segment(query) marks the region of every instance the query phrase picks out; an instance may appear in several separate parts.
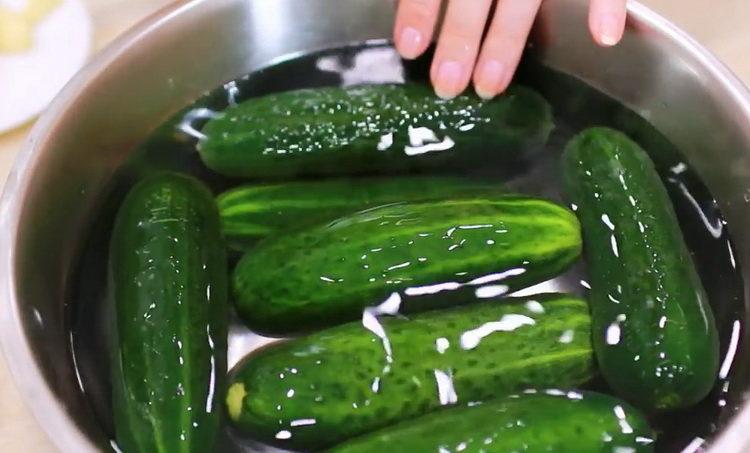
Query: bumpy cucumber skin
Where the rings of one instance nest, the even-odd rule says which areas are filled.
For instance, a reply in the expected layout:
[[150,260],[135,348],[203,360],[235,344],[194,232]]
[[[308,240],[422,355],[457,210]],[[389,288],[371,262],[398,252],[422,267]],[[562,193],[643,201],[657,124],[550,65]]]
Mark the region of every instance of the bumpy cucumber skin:
[[[285,334],[329,326],[360,318],[365,307],[378,304],[394,291],[420,291],[415,289],[439,284],[453,288],[469,282],[506,286],[507,292],[544,281],[561,273],[578,258],[581,250],[580,226],[574,214],[565,208],[548,201],[512,195],[493,196],[399,204],[376,208],[345,217],[333,223],[268,240],[244,255],[234,270],[233,286],[238,313],[251,329],[270,335]],[[441,297],[413,297],[402,308],[409,312],[444,306]]]
[[[481,157],[490,146],[500,153],[514,153],[544,144],[552,128],[552,117],[550,105],[533,90],[519,86],[511,87],[506,94],[491,101],[484,101],[473,95],[464,95],[448,100],[437,98],[428,85],[410,84],[406,85],[373,85],[348,88],[320,88],[286,92],[249,100],[227,110],[219,117],[208,122],[203,129],[206,139],[198,146],[203,163],[214,171],[229,176],[260,178],[286,178],[305,175],[340,175],[401,172],[438,166],[470,164],[472,157]],[[411,134],[416,139],[429,129],[443,141],[439,151],[410,150],[409,128],[423,128]],[[455,149],[446,151],[451,142],[456,144]]]
[[564,157],[566,189],[583,225],[585,248],[591,282],[591,302],[594,325],[594,344],[602,373],[610,385],[618,394],[644,409],[668,409],[689,406],[703,399],[715,383],[719,361],[718,337],[711,309],[681,232],[667,192],[646,152],[622,133],[607,128],[595,128],[584,131],[568,144]]
[[339,179],[242,186],[223,193],[217,199],[224,233],[229,246],[237,250],[249,250],[261,238],[330,221],[344,215],[386,204],[417,200],[436,199],[482,191],[500,193],[503,187],[488,182],[461,178],[437,177],[404,177],[400,178],[373,178]]
[[610,453],[615,452],[647,453],[653,451],[653,433],[642,415],[626,404],[610,396],[591,392],[550,390],[545,392],[524,393],[482,403],[478,405],[450,408],[399,424],[345,443],[332,449],[330,453],[378,453],[386,451],[420,452],[459,451],[463,453],[554,452]]
[[481,303],[419,314],[408,319],[401,317],[383,317],[347,324],[272,346],[252,354],[239,365],[230,384],[227,401],[231,420],[235,427],[257,439],[286,448],[299,449],[322,448],[379,428],[432,411],[448,403],[478,401],[535,386],[576,386],[590,379],[595,374],[590,335],[590,317],[586,302],[572,296],[549,294],[531,298]]
[[113,405],[117,443],[124,452],[211,452],[220,426],[222,397],[226,371],[226,347],[228,314],[226,258],[214,196],[198,180],[182,175],[167,173],[146,180],[135,186],[127,196],[118,213],[111,242],[110,270],[115,307],[116,348],[112,358]]

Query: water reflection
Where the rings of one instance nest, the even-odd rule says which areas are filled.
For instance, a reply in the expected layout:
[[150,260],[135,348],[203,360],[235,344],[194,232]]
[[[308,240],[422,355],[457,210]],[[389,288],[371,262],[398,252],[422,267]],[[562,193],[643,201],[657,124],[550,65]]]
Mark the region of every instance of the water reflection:
[[401,296],[397,293],[392,293],[384,302],[374,307],[368,307],[364,309],[362,317],[362,325],[368,330],[377,336],[381,340],[385,354],[385,365],[382,372],[386,373],[390,371],[390,365],[393,361],[393,356],[390,341],[383,326],[379,321],[378,316],[385,315],[396,315],[399,311],[400,306],[402,301]]
[[[510,289],[510,285],[504,285],[490,284],[493,283],[503,281],[510,278],[519,276],[525,273],[527,269],[521,268],[513,268],[506,271],[490,274],[473,279],[465,283],[451,282],[447,282],[415,287],[407,287],[403,292],[408,296],[418,296],[433,295],[445,291],[454,291],[466,287],[478,286],[474,293],[478,299],[483,299],[499,297],[508,293]],[[455,250],[456,243],[449,247],[449,251]],[[537,291],[541,288],[537,287],[533,293],[546,292],[544,291]]]
[[612,346],[616,345],[620,343],[621,335],[621,325],[627,318],[625,314],[619,314],[616,318],[615,322],[611,323],[606,329],[605,340],[607,344]]
[[[511,332],[523,326],[531,326],[537,323],[533,319],[526,315],[514,314],[506,314],[498,321],[494,321],[488,322],[474,329],[466,331],[460,335],[460,343],[462,348],[468,350],[476,348],[480,343],[482,339],[496,332]],[[529,309],[527,304],[527,309],[533,313],[539,313],[539,311]],[[541,313],[545,312],[542,308]],[[536,301],[529,301],[538,303]]]
[[435,379],[437,387],[438,398],[440,405],[449,405],[454,404],[459,400],[453,383],[453,379],[451,370],[445,371],[435,369],[434,372]]
[[409,144],[404,147],[404,153],[408,156],[413,156],[433,152],[450,150],[454,147],[455,142],[450,136],[445,135],[441,140],[434,131],[426,127],[417,127],[409,126],[407,132]]
[[695,211],[703,222],[706,229],[715,239],[721,238],[723,234],[724,222],[722,218],[717,218],[712,221],[708,219],[708,217],[702,206],[698,202],[685,184],[685,183],[675,178],[670,178],[668,181],[677,186],[684,197],[693,207]]
[[189,136],[198,140],[203,140],[207,137],[201,131],[206,122],[211,119],[217,118],[220,114],[210,109],[201,107],[199,108],[192,109],[185,113],[181,120],[176,126],[178,130]]
[[401,58],[393,48],[387,47],[376,47],[360,50],[350,61],[337,55],[328,55],[317,58],[316,68],[321,71],[334,73],[341,76],[341,86],[351,86],[366,83],[404,83],[404,69],[401,63]]
[[721,379],[726,379],[729,375],[730,370],[734,361],[738,346],[740,337],[741,324],[739,320],[735,320],[732,325],[732,330],[727,353],[723,359],[718,376]]

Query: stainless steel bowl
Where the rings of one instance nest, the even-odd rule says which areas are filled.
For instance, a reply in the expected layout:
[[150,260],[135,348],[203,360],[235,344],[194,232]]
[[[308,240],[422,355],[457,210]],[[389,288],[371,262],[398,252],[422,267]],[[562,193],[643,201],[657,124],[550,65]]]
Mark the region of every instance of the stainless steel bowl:
[[[108,448],[108,440],[88,407],[74,366],[67,315],[68,280],[83,234],[102,198],[102,190],[120,163],[154,127],[207,90],[291,54],[390,37],[393,10],[390,2],[367,0],[194,0],[179,2],[153,16],[108,47],[69,84],[35,126],[8,179],[0,207],[0,286],[4,300],[1,315],[3,348],[17,384],[43,428],[62,451],[77,452]],[[622,45],[608,51],[594,46],[586,33],[584,0],[557,0],[545,2],[534,42],[546,64],[588,82],[646,117],[682,150],[714,194],[733,231],[737,260],[749,282],[750,253],[750,93],[719,61],[680,30],[643,6],[631,1],[629,25]],[[716,453],[750,451],[750,404],[745,404],[711,447]],[[747,359],[737,356],[735,362],[742,365]],[[742,384],[732,391],[745,392]]]

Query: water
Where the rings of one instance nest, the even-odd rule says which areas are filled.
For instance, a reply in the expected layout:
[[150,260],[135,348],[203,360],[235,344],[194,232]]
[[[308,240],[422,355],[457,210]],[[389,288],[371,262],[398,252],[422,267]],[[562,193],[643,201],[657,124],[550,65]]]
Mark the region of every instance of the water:
[[[560,186],[559,161],[562,148],[572,134],[586,126],[603,125],[622,129],[649,151],[669,190],[687,242],[712,305],[721,339],[722,366],[714,390],[704,401],[692,408],[652,418],[651,423],[659,431],[658,451],[669,452],[700,449],[704,439],[710,438],[734,412],[741,401],[746,379],[745,364],[735,362],[734,357],[742,355],[744,318],[743,282],[733,256],[731,236],[715,200],[675,147],[643,120],[621,105],[577,80],[542,67],[529,58],[523,64],[518,77],[521,82],[537,89],[554,105],[557,126],[544,152],[529,155],[509,168],[490,164],[497,158],[487,154],[487,165],[463,171],[466,176],[488,178],[500,181],[513,190],[562,202]],[[106,264],[110,229],[117,207],[130,186],[137,180],[165,168],[190,173],[204,180],[216,194],[242,182],[216,175],[202,165],[195,150],[202,126],[211,116],[230,105],[255,96],[297,88],[384,82],[426,81],[429,59],[425,58],[412,62],[402,62],[390,47],[379,42],[368,46],[339,49],[288,60],[228,83],[209,93],[159,128],[123,168],[111,187],[108,199],[91,228],[70,287],[70,321],[74,351],[81,387],[88,397],[93,411],[106,433],[113,434],[109,400],[110,393],[107,363],[109,341],[107,325]],[[229,366],[235,365],[248,351],[273,341],[250,332],[234,318],[230,329]],[[578,265],[563,276],[522,292],[563,291],[585,295],[587,285],[584,266]],[[224,443],[229,450],[259,446],[228,431]],[[606,392],[606,386],[600,381],[588,386]]]

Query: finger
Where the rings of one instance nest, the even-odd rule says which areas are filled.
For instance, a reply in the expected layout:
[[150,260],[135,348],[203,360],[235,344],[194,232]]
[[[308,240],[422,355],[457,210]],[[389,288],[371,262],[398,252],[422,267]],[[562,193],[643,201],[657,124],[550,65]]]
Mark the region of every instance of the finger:
[[521,58],[530,31],[540,6],[542,0],[501,0],[498,4],[489,30],[484,42],[474,74],[474,84],[477,94],[484,98],[491,98],[504,91],[510,83]]
[[431,79],[436,93],[442,98],[450,98],[459,94],[468,86],[491,4],[491,0],[449,0],[448,5],[431,68]]
[[626,0],[591,0],[589,16],[589,28],[594,39],[599,45],[608,47],[616,45],[621,39],[623,35],[626,22],[627,11],[626,8]]
[[432,38],[439,13],[441,0],[401,0],[398,6],[394,31],[394,40],[397,50],[403,58],[412,59],[422,54],[428,47]]

